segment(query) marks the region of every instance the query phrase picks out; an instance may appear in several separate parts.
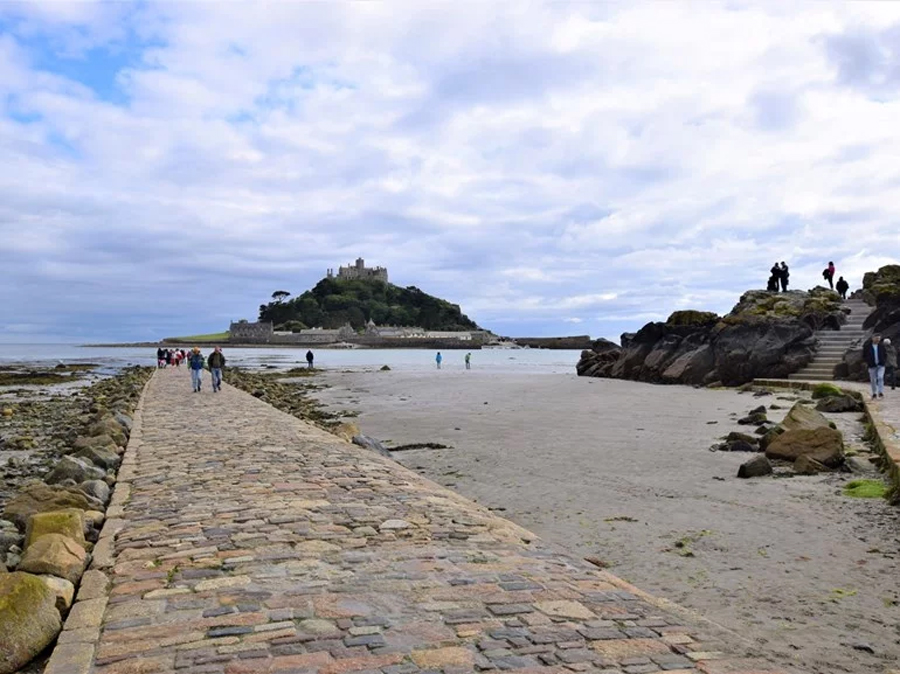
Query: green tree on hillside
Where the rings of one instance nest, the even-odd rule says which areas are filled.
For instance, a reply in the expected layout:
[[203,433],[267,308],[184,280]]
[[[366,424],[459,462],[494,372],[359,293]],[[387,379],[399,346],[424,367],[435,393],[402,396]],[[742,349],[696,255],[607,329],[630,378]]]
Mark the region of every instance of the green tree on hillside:
[[379,325],[416,326],[432,330],[478,330],[477,325],[462,313],[459,306],[428,294],[414,286],[403,288],[379,281],[324,278],[313,288],[288,301],[284,301],[286,296],[275,297],[284,291],[273,294],[273,302],[260,306],[259,319],[281,325],[296,321],[311,327],[336,328],[349,322],[354,329],[362,329],[370,319]]

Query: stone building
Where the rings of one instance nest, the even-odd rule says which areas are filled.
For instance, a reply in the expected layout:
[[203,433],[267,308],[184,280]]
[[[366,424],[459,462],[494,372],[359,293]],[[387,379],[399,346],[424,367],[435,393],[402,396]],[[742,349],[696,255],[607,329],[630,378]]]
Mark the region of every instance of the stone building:
[[230,341],[241,343],[266,343],[270,341],[274,333],[273,322],[249,322],[246,320],[241,320],[236,322],[231,322],[229,329],[230,337]]
[[[337,277],[339,279],[358,279],[377,280],[388,284],[388,273],[386,267],[366,267],[363,258],[357,258],[355,264],[346,266],[339,267]],[[333,269],[327,269],[327,278],[335,278]]]

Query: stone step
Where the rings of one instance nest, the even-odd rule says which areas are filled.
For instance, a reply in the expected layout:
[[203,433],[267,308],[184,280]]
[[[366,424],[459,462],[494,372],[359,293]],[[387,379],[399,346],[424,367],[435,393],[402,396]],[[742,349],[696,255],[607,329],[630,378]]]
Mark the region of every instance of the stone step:
[[787,375],[789,380],[798,380],[821,381],[833,381],[834,379],[832,375],[824,375],[814,374],[804,375],[799,373]]

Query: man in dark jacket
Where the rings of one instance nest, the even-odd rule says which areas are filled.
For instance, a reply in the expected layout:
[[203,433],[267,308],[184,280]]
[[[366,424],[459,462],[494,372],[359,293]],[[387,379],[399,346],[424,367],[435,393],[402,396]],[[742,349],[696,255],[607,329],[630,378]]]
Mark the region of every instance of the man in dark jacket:
[[211,353],[207,360],[208,365],[211,373],[213,392],[221,391],[222,369],[225,365],[225,358],[220,347],[216,346],[213,353]]
[[873,335],[871,340],[866,342],[863,348],[863,358],[867,365],[870,378],[872,393],[872,398],[883,397],[884,377],[887,360],[887,356],[885,346],[881,342],[881,335],[877,333]]
[[841,276],[836,284],[836,290],[840,295],[842,299],[846,299],[846,294],[849,289],[849,284]]

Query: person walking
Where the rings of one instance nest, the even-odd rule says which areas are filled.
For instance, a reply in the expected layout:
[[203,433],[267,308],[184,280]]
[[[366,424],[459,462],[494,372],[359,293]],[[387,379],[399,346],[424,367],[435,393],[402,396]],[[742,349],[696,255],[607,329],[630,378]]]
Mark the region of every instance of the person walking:
[[868,368],[873,399],[883,396],[883,391],[885,370],[887,362],[887,356],[885,346],[881,342],[881,335],[877,333],[872,336],[871,340],[866,342],[863,348],[863,356]]
[[782,292],[787,292],[788,285],[789,281],[789,268],[783,260],[780,264],[779,277],[781,285]]
[[890,338],[886,338],[882,341],[885,348],[885,381],[890,383],[891,390],[895,390],[896,384],[897,353],[896,349],[892,344]]
[[437,352],[435,359],[437,369],[440,371],[443,358],[440,352]]
[[162,369],[165,365],[165,358],[164,351],[161,346],[157,350],[157,367]]
[[200,347],[193,347],[191,355],[189,359],[189,364],[191,372],[193,388],[194,392],[200,392],[201,390],[202,379],[201,378],[204,365],[204,358],[199,348]]
[[470,352],[466,354],[464,359],[465,363],[465,369],[470,371],[471,367],[471,354]]
[[833,261],[829,261],[828,266],[823,271],[823,278],[828,281],[830,289],[834,290],[833,280],[835,272],[835,266]]
[[838,280],[836,285],[836,289],[842,299],[846,300],[846,294],[849,289],[849,284],[843,279],[842,275]]
[[213,392],[221,391],[222,375],[222,369],[224,368],[226,360],[220,346],[216,346],[214,350],[207,359],[207,363],[211,373]]
[[311,369],[313,368],[314,356],[313,352],[309,349],[306,354],[306,360],[308,364],[308,368]]

